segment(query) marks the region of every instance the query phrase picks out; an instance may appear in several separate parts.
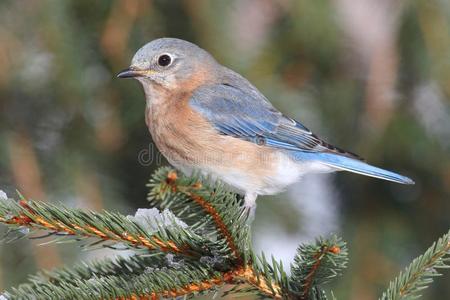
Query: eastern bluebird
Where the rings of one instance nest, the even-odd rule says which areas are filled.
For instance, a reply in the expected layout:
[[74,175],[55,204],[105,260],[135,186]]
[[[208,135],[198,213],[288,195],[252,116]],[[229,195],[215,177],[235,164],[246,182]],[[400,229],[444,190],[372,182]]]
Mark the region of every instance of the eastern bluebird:
[[372,166],[364,162],[356,155],[333,146],[320,139],[301,123],[282,114],[248,81],[240,75],[218,63],[209,53],[194,44],[183,40],[171,38],[161,38],[146,44],[133,57],[131,66],[117,75],[121,78],[135,78],[141,83],[144,89],[146,100],[145,120],[154,141],[160,151],[171,164],[189,175],[194,170],[213,179],[219,179],[234,190],[245,195],[245,204],[247,208],[254,207],[257,196],[277,193],[298,180],[304,174],[314,172],[348,171],[404,184],[415,184],[410,178]]

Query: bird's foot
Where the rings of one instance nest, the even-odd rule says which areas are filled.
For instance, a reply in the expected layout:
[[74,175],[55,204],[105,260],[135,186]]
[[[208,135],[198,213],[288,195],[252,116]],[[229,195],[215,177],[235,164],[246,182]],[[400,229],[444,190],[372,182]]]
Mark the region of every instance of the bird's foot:
[[257,194],[246,194],[244,200],[244,205],[240,218],[245,220],[247,224],[251,224],[253,221],[255,217],[256,205],[256,200]]
[[253,221],[255,217],[255,215],[256,207],[254,207],[244,206],[241,214],[240,218],[245,220],[246,223],[250,225]]

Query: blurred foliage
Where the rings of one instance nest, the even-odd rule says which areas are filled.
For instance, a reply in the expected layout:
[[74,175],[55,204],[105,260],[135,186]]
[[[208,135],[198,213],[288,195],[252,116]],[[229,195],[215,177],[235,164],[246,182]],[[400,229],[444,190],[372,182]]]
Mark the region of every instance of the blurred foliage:
[[[408,188],[360,176],[339,174],[328,183],[333,186],[333,200],[340,203],[335,213],[340,220],[338,231],[349,244],[350,266],[344,277],[334,288],[337,297],[343,299],[375,299],[390,278],[449,228],[450,220],[450,3],[444,0],[398,1],[382,0],[362,0],[308,1],[304,0],[174,1],[117,0],[113,1],[2,0],[0,4],[0,188],[13,195],[15,187],[26,196],[37,200],[62,201],[69,205],[95,209],[119,209],[130,212],[145,205],[145,182],[157,165],[156,161],[137,159],[151,150],[151,139],[145,126],[143,93],[137,82],[118,80],[114,76],[128,65],[134,52],[149,40],[165,36],[177,37],[193,41],[209,51],[222,63],[241,73],[251,81],[282,111],[299,120],[330,142],[359,154],[374,164],[398,171],[413,178],[417,184]],[[50,267],[75,261],[79,251],[66,246],[42,249],[33,242],[24,241],[19,244],[0,246],[0,290],[24,281],[26,275],[37,268]],[[303,234],[298,225],[303,216],[294,207],[287,194],[259,199],[256,227],[264,231],[274,224],[283,224],[282,229],[295,237]],[[430,299],[450,299],[450,284],[447,278],[435,283],[425,295]]]

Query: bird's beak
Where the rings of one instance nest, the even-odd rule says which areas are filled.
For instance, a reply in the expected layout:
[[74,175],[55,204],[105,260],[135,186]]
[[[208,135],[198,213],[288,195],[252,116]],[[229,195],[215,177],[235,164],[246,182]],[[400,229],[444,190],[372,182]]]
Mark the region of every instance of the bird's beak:
[[143,70],[139,70],[131,67],[121,71],[117,76],[119,78],[130,78],[141,77],[145,75],[147,71]]

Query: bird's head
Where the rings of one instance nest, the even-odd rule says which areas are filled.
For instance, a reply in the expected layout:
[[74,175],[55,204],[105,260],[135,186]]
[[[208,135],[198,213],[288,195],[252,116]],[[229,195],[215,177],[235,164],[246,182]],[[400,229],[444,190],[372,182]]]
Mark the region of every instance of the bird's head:
[[191,85],[198,81],[206,80],[209,77],[213,77],[218,64],[209,53],[192,43],[183,40],[172,38],[159,38],[148,43],[137,51],[132,60],[130,67],[124,70],[117,75],[120,78],[135,78],[143,85],[145,90],[152,90],[156,87],[161,87],[169,90],[178,88],[183,84]]

